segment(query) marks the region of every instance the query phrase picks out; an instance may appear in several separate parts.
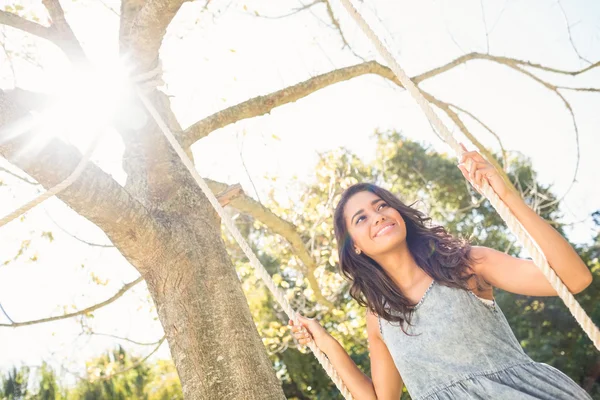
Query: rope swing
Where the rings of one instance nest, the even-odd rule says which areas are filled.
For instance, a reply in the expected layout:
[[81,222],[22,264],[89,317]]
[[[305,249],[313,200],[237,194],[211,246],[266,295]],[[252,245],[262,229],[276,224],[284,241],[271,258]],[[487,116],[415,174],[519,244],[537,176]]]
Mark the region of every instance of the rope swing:
[[[157,68],[134,79],[138,85],[135,91],[143,104],[195,180],[254,268],[255,274],[262,279],[289,318],[299,323],[295,313],[285,296],[285,292],[277,286],[223,208],[182,148],[167,125],[145,94],[148,89],[154,89],[159,82],[156,78],[160,73],[160,63]],[[600,351],[600,332],[593,322],[550,266],[539,247],[488,183],[483,179],[483,186],[479,188],[505,222],[510,230],[524,246],[532,257],[535,264],[543,273],[564,303],[594,344]],[[386,62],[407,91],[411,94],[435,129],[460,159],[464,152],[460,145],[430,106],[428,102],[402,69],[394,57],[386,48],[349,0],[340,0],[343,5]],[[24,206],[16,210],[0,220],[1,227],[41,202],[65,189],[81,175],[100,138],[99,134],[94,139],[72,174],[63,181]],[[315,344],[313,340],[306,344],[341,392],[345,399],[354,399],[323,352]],[[470,171],[472,167],[469,159],[466,168]]]

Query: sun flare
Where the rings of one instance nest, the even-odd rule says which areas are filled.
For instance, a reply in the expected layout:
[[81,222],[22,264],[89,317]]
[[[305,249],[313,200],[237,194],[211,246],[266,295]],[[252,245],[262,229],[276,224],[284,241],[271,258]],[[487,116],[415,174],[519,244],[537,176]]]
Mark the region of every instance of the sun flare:
[[131,107],[134,93],[133,87],[128,78],[128,71],[122,63],[115,62],[109,65],[91,68],[85,70],[77,69],[63,69],[62,72],[53,76],[50,106],[35,115],[41,135],[49,138],[58,137],[72,144],[82,144],[82,141],[88,141],[100,131],[110,128],[118,114]]

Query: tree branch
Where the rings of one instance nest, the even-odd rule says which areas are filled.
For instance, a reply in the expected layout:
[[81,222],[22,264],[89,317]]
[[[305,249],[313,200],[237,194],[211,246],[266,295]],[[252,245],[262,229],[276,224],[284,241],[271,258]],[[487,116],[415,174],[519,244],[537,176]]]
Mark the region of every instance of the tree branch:
[[188,147],[198,140],[218,129],[241,120],[254,117],[268,113],[273,109],[282,105],[294,102],[332,84],[348,80],[366,74],[377,74],[395,82],[396,84],[401,85],[390,69],[374,61],[370,61],[353,66],[339,69],[319,75],[300,83],[272,93],[254,98],[220,111],[188,127],[181,135],[180,142],[184,148]]
[[591,62],[582,56],[575,44],[572,36],[571,27],[568,18],[560,0],[557,0],[557,3],[562,14],[564,18],[568,34],[569,40],[574,51],[580,60],[584,61],[589,64],[591,64]]
[[[296,226],[276,215],[271,211],[250,197],[242,194],[230,200],[230,205],[241,212],[250,215],[254,218],[262,223],[274,233],[279,235],[286,239],[290,244],[294,252],[306,267],[306,276],[310,286],[319,302],[321,304],[329,308],[333,308],[333,304],[323,295],[316,278],[314,274],[317,267],[302,239],[299,234]],[[211,190],[216,193],[221,192],[228,186],[225,184],[208,179],[205,179]]]
[[8,174],[30,185],[36,186],[39,185],[37,182],[32,181],[13,172],[5,168],[1,167],[0,166],[0,171]]
[[0,11],[0,24],[7,25],[33,35],[50,41],[63,50],[66,55],[74,62],[86,63],[87,59],[80,44],[64,18],[64,14],[60,5],[57,1],[44,0],[44,4],[48,10],[49,14],[56,17],[58,24],[53,23],[53,25],[49,27],[44,26],[9,12],[4,11]]
[[158,54],[163,38],[170,23],[182,5],[187,0],[149,0],[144,2],[128,0],[122,0],[121,5],[121,15],[120,42],[122,47],[121,52],[135,60],[140,72],[146,72],[154,68],[158,59]]
[[47,40],[53,42],[58,45],[55,41],[52,29],[29,20],[12,13],[0,10],[0,24],[6,25],[23,31]]
[[507,169],[508,165],[507,153],[500,138],[498,134],[497,134],[488,126],[478,118],[470,112],[456,105],[451,103],[446,103],[451,107],[467,115],[478,123],[497,139],[499,145],[501,150],[503,162],[503,169]]
[[89,380],[90,382],[99,381],[104,381],[112,379],[115,376],[129,371],[141,365],[157,351],[165,340],[166,336],[165,334],[158,342],[155,348],[144,358],[139,360],[128,367],[110,374],[91,378]]
[[72,61],[78,63],[87,64],[88,60],[82,47],[64,16],[64,12],[60,4],[59,0],[42,0],[42,2],[49,14],[52,21],[51,29],[53,30],[53,35],[61,42],[61,47]]
[[75,235],[71,233],[61,226],[58,222],[53,219],[49,213],[45,210],[48,217],[61,231],[75,239],[80,242],[90,246],[93,247],[109,248],[113,248],[116,246],[112,245],[100,244],[87,241],[78,237]]
[[[180,144],[185,148],[214,131],[241,120],[251,118],[269,113],[273,109],[282,105],[294,102],[330,85],[368,74],[378,75],[393,82],[400,87],[403,87],[391,70],[375,61],[370,61],[364,63],[331,71],[314,77],[305,81],[269,94],[253,98],[215,113],[197,122],[185,129],[180,138]],[[498,63],[509,67],[529,76],[534,79],[546,83],[521,67],[528,67],[553,73],[576,76],[599,66],[600,62],[576,71],[568,71],[551,68],[541,65],[517,59],[473,52],[462,56],[444,65],[425,72],[411,78],[413,82],[417,84],[473,60],[486,60]],[[596,91],[592,89],[588,91]]]
[[477,139],[468,129],[456,112],[450,108],[450,105],[436,98],[427,92],[421,90],[421,92],[426,99],[446,113],[450,119],[454,122],[468,139],[476,146],[479,151],[498,171],[502,177],[512,190],[516,192],[516,188],[512,184],[504,169],[498,163],[491,153]]
[[139,278],[125,285],[114,295],[110,298],[100,303],[76,312],[65,314],[60,316],[44,318],[35,320],[20,322],[13,322],[9,324],[0,324],[0,327],[9,327],[13,328],[32,325],[54,321],[70,318],[81,315],[84,315],[90,313],[115,301],[126,293],[130,289],[137,284],[144,280],[141,276]]
[[366,62],[366,59],[358,54],[350,45],[346,38],[341,26],[339,22],[336,18],[334,14],[333,9],[331,6],[330,0],[323,0],[326,6],[326,10],[329,17],[334,27],[338,32],[340,36],[343,43],[342,49],[346,46],[353,54],[353,55],[360,59],[364,62]]
[[91,331],[87,334],[109,337],[114,338],[120,340],[127,341],[134,344],[142,346],[151,346],[155,345],[160,344],[162,338],[157,341],[149,343],[145,342],[140,342],[127,338],[115,335],[102,333]]
[[284,14],[276,16],[272,16],[264,15],[256,13],[248,13],[251,15],[255,15],[261,18],[270,19],[278,19],[285,18],[291,16],[308,9],[316,5],[324,2],[324,0],[314,0],[313,2],[303,5],[300,7],[292,10],[291,12]]

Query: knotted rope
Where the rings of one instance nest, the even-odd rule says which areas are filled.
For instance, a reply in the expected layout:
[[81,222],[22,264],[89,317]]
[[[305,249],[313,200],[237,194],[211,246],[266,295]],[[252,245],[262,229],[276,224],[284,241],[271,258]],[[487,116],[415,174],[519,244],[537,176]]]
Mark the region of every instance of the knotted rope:
[[[510,230],[524,246],[532,257],[535,264],[543,273],[577,321],[592,341],[597,349],[600,350],[600,331],[555,272],[549,265],[544,255],[537,244],[512,213],[506,205],[498,196],[485,179],[480,189],[506,223]],[[340,0],[343,5],[384,59],[405,88],[417,102],[428,119],[449,146],[455,151],[456,155],[460,159],[464,152],[460,145],[431,107],[420,91],[402,69],[394,57],[389,51],[349,0]],[[472,165],[468,162],[467,169],[471,170]]]

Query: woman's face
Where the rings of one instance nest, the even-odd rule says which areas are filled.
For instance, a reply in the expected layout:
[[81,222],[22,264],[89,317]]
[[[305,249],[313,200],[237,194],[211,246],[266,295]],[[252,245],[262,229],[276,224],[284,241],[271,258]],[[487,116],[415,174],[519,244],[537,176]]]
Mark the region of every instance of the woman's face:
[[362,191],[355,194],[349,199],[344,208],[344,216],[348,232],[354,243],[354,250],[357,248],[372,258],[390,251],[395,248],[406,239],[406,228],[404,220],[398,211],[390,206],[378,196],[369,191]]

